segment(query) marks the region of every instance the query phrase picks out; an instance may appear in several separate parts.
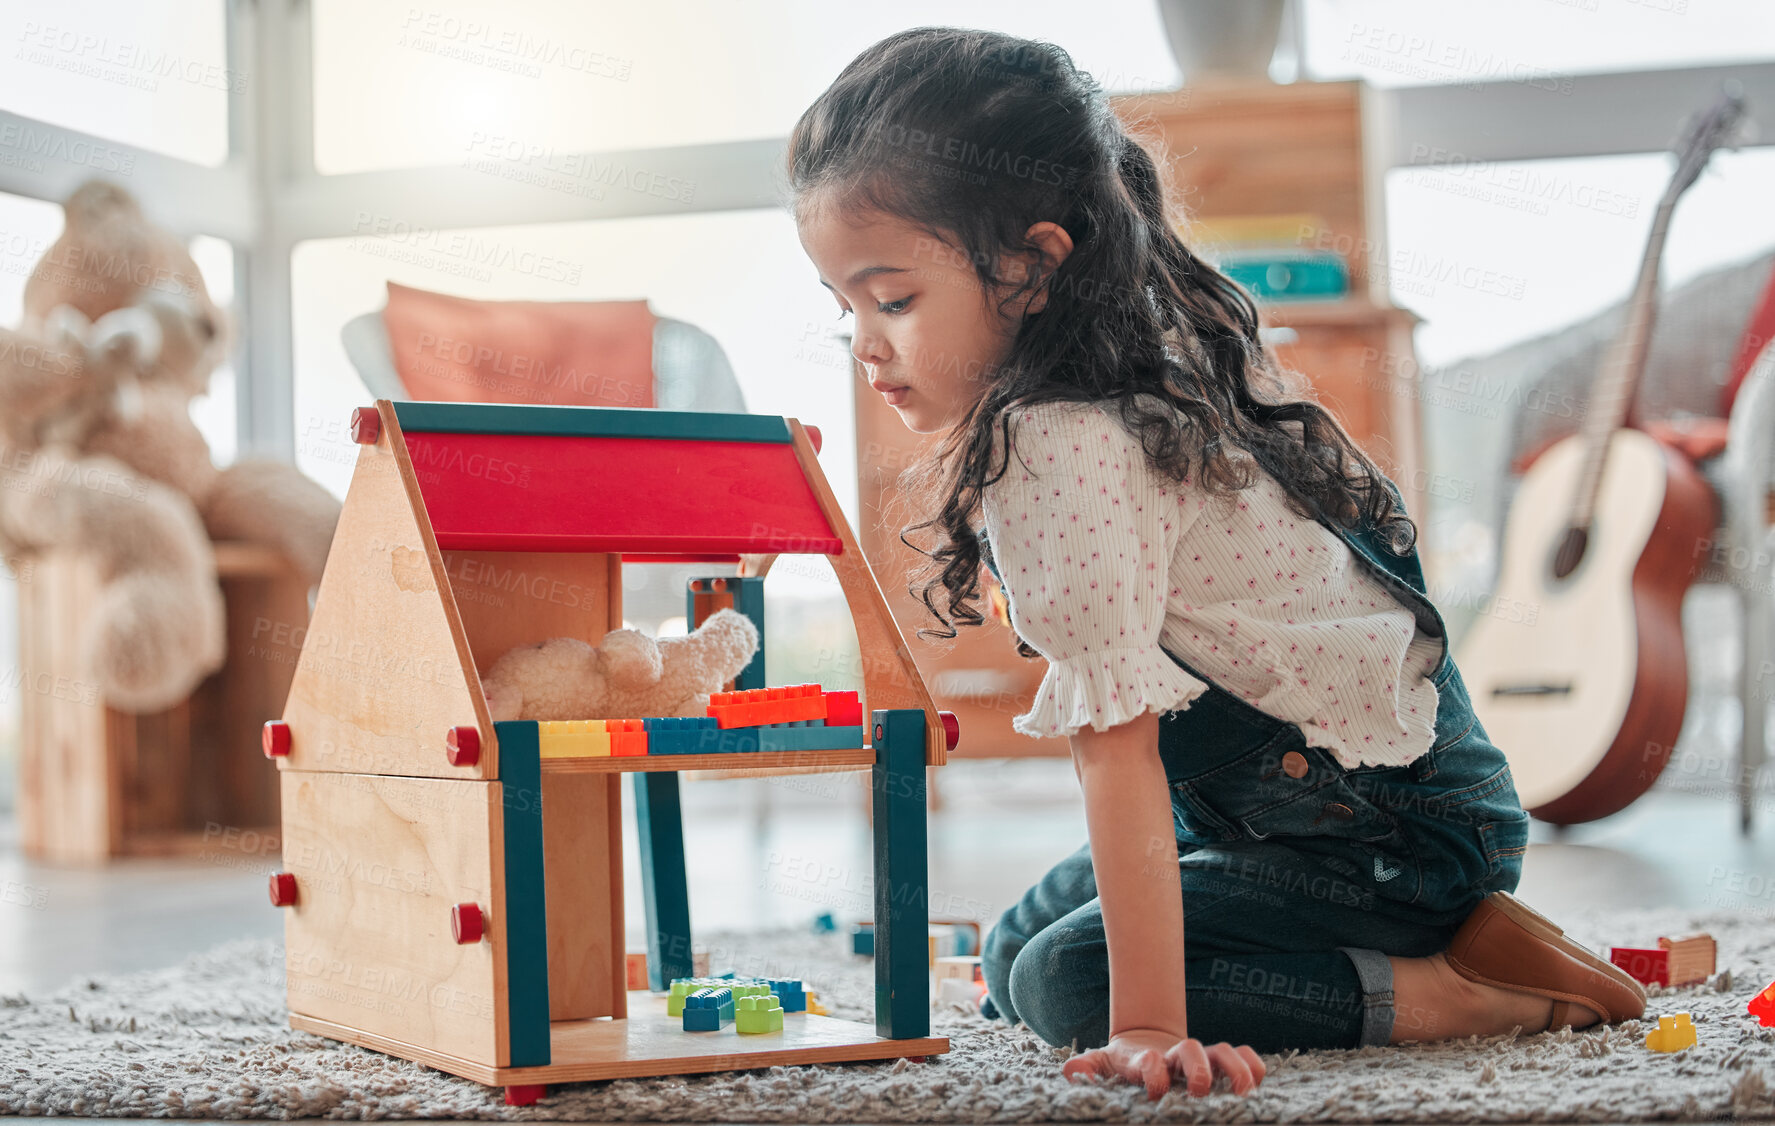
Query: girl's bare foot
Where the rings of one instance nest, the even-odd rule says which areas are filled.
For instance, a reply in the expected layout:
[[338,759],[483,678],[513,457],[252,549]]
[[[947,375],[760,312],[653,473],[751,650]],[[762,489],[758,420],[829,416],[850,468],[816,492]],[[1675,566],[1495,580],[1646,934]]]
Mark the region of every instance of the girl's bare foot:
[[[1547,1030],[1555,1001],[1543,996],[1472,981],[1453,971],[1442,952],[1425,958],[1388,957],[1394,973],[1395,1019],[1390,1044],[1411,1040],[1430,1041],[1474,1035],[1502,1035],[1519,1026],[1526,1035]],[[1594,1011],[1575,1005],[1569,1022],[1574,1029],[1589,1027],[1598,1019]]]

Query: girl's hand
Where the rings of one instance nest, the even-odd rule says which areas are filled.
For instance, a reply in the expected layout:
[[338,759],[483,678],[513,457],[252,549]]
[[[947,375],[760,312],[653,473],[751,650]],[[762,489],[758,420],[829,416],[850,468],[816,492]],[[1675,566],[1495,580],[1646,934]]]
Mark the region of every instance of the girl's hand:
[[1208,1095],[1217,1074],[1229,1077],[1234,1094],[1246,1095],[1263,1080],[1267,1069],[1256,1052],[1248,1046],[1233,1046],[1223,1041],[1206,1047],[1193,1037],[1179,1041],[1174,1034],[1159,1030],[1130,1030],[1114,1036],[1105,1047],[1082,1052],[1066,1062],[1062,1070],[1069,1081],[1077,1081],[1082,1077],[1122,1078],[1145,1086],[1149,1099],[1157,1100],[1168,1091],[1174,1075],[1182,1078],[1190,1095],[1200,1097]]

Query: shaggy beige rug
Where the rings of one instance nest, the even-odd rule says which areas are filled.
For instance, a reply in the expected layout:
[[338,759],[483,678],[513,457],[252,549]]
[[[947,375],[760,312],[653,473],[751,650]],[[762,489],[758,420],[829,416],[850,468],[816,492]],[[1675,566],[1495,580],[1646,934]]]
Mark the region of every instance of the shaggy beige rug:
[[[769,1068],[745,1072],[563,1085],[531,1109],[505,1108],[499,1091],[380,1054],[287,1028],[279,947],[266,943],[233,943],[165,971],[77,981],[50,995],[0,997],[0,1114],[233,1118],[487,1118],[625,1121],[836,1122],[1164,1121],[1269,1122],[1635,1121],[1775,1117],[1775,1028],[1764,1029],[1744,1011],[1747,999],[1775,977],[1775,936],[1765,920],[1750,915],[1620,911],[1561,919],[1570,934],[1591,945],[1652,945],[1658,935],[1707,929],[1718,939],[1722,973],[1707,985],[1655,991],[1647,1020],[1603,1029],[1346,1051],[1291,1052],[1267,1058],[1269,1079],[1247,1098],[1218,1087],[1204,1099],[1173,1093],[1155,1103],[1130,1084],[1069,1084],[1058,1072],[1069,1051],[1048,1047],[1028,1031],[955,1009],[933,1011],[933,1033],[950,1037],[952,1051],[929,1062]],[[870,963],[845,951],[847,936],[776,932],[706,937],[742,973],[751,955],[800,966],[834,1016],[868,1020],[873,978]],[[1691,1011],[1700,1043],[1686,1052],[1662,1055],[1642,1047],[1657,1012]]]

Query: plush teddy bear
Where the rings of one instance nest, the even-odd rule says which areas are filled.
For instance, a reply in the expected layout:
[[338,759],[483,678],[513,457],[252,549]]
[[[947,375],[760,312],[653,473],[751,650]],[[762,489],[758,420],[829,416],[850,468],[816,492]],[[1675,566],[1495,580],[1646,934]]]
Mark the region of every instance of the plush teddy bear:
[[90,401],[79,406],[89,416],[83,434],[75,444],[82,452],[107,454],[190,497],[212,539],[245,541],[271,547],[290,560],[306,584],[318,583],[339,517],[341,504],[331,493],[286,462],[246,457],[219,471],[212,462],[207,444],[189,414],[192,399],[207,392],[209,377],[228,351],[229,321],[211,299],[200,272],[180,240],[148,220],[133,197],[115,184],[97,180],[80,185],[66,202],[64,231],[33,270],[24,293],[25,328],[48,324],[53,318],[98,320],[131,305],[154,309],[164,328],[152,369],[125,401],[94,412]]
[[737,676],[758,650],[760,633],[748,617],[725,607],[711,614],[689,635],[654,640],[636,630],[610,630],[596,648],[581,639],[562,637],[510,650],[493,663],[482,681],[493,720],[552,720],[692,716],[705,715],[709,695]]
[[89,667],[111,706],[133,711],[157,711],[180,701],[224,659],[225,620],[210,540],[234,539],[266,545],[284,554],[309,586],[319,579],[338,519],[340,503],[322,487],[284,463],[246,458],[218,471],[189,410],[227,350],[227,322],[212,300],[192,259],[177,239],[148,221],[132,197],[114,185],[95,180],[79,187],[64,204],[65,229],[27,279],[22,329],[0,343],[0,420],[0,545],[19,556],[68,547],[96,559],[105,587],[83,643]]
[[159,710],[188,694],[203,677],[221,665],[225,651],[225,610],[215,579],[210,542],[191,502],[172,488],[146,478],[112,456],[80,453],[74,440],[91,422],[94,406],[123,398],[150,372],[163,335],[161,315],[133,306],[82,327],[83,318],[55,317],[43,336],[0,330],[0,545],[15,556],[61,547],[85,553],[96,563],[102,587],[76,643],[83,664],[110,703],[126,710]]

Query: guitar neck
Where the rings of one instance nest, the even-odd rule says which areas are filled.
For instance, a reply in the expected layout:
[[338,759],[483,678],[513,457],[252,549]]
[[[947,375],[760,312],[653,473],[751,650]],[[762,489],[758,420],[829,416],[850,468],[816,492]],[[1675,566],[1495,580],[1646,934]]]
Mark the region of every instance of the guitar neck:
[[1627,423],[1646,361],[1655,318],[1660,265],[1668,229],[1677,202],[1696,179],[1712,154],[1736,129],[1746,108],[1742,90],[1736,83],[1727,83],[1711,107],[1691,119],[1677,153],[1677,166],[1656,209],[1626,318],[1597,378],[1590,409],[1581,430],[1585,447],[1584,460],[1573,500],[1569,528],[1587,530],[1593,516],[1612,435]]
[[1656,316],[1661,259],[1677,198],[1669,194],[1658,205],[1625,320],[1611,347],[1581,430],[1586,449],[1573,508],[1573,526],[1587,527],[1593,514],[1612,434],[1626,424],[1643,373]]

